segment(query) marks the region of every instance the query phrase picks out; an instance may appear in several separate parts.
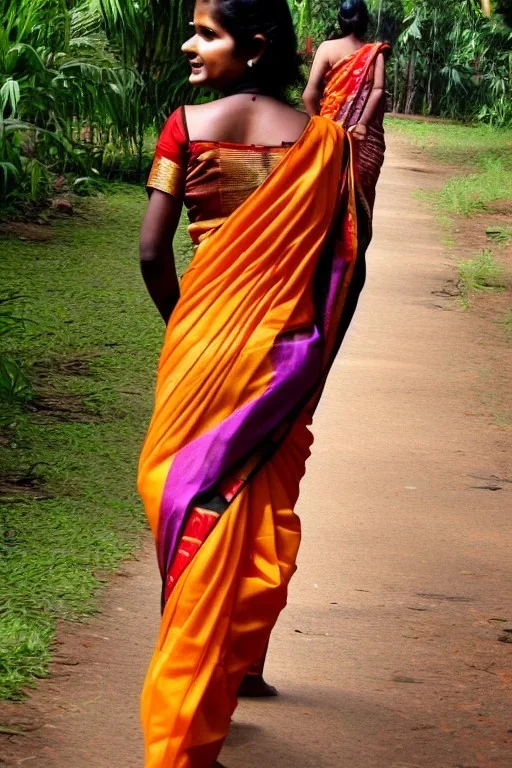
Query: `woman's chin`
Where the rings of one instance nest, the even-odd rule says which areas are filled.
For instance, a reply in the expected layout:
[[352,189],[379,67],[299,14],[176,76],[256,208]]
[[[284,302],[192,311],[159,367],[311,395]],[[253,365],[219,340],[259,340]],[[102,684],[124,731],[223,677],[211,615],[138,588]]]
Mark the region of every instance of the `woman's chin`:
[[203,86],[207,84],[207,79],[206,74],[202,72],[192,72],[189,77],[189,83],[194,86]]

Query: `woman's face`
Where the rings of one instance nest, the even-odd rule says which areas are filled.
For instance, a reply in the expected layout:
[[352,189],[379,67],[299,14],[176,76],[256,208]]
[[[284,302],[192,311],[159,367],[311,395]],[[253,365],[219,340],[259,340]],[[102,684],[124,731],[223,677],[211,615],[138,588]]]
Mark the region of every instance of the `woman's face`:
[[188,58],[191,68],[189,81],[192,85],[206,87],[223,92],[230,89],[233,84],[242,79],[247,70],[249,57],[237,50],[235,40],[221,25],[215,18],[215,9],[214,0],[197,0],[194,12],[194,20],[192,24],[194,31],[193,36],[182,46],[182,50]]

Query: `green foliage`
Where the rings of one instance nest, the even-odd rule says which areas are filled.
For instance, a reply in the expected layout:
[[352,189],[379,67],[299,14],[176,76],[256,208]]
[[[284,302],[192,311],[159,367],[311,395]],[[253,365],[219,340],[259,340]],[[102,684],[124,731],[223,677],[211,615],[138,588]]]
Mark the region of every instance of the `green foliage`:
[[22,298],[18,295],[13,294],[4,297],[0,297],[0,342],[3,338],[10,337],[16,337],[22,334],[26,328],[26,320],[22,317],[16,314],[15,304]]
[[312,46],[316,47],[324,40],[335,35],[337,28],[338,3],[325,0],[288,0],[296,28],[300,51],[309,55],[312,51]]
[[[410,119],[386,118],[386,127],[389,132],[406,136],[435,160],[445,163],[452,167],[457,166],[453,175],[439,192],[424,195],[442,215],[444,225],[452,229],[454,224],[463,229],[464,223],[453,216],[470,215],[491,207],[494,201],[501,200],[508,204],[512,197],[512,130],[500,129],[485,125],[468,126],[448,122],[418,121]],[[461,305],[468,310],[473,295],[478,292],[501,291],[507,287],[508,273],[499,265],[491,250],[485,249],[475,258],[458,262],[459,281],[458,286]],[[507,227],[487,224],[488,217],[481,217],[482,228],[490,239],[499,244],[507,243],[512,233]],[[502,321],[506,332],[512,332],[511,315],[510,311]]]
[[140,172],[146,127],[152,126],[161,127],[165,119],[174,108],[182,103],[194,100],[188,81],[189,67],[180,49],[188,34],[188,23],[192,15],[192,3],[187,0],[140,0],[136,4],[129,0],[91,0],[92,4],[100,11],[107,36],[113,49],[124,64],[137,72],[140,79],[140,86],[130,95],[137,112],[137,129],[136,138]]
[[453,166],[459,166],[463,169],[495,172],[499,175],[503,167],[506,173],[512,170],[512,130],[508,128],[499,128],[483,124],[465,124],[446,121],[431,121],[386,117],[386,128],[392,132],[411,138],[418,147],[426,151],[435,159]]
[[15,305],[20,301],[21,297],[13,294],[0,298],[0,404],[9,404],[29,401],[32,395],[32,388],[23,366],[19,361],[9,355],[9,346],[27,332],[28,324],[24,318],[16,314]]
[[0,202],[17,205],[26,201],[43,202],[51,195],[56,175],[111,176],[140,179],[144,165],[144,136],[148,127],[161,125],[164,117],[185,94],[187,80],[179,45],[185,34],[187,16],[183,4],[152,0],[135,3],[129,0],[40,0],[0,0],[0,13],[3,23],[0,33]]
[[30,399],[32,394],[32,388],[21,364],[15,360],[0,355],[0,402],[26,401]]
[[487,238],[501,244],[507,243],[512,237],[512,229],[495,225],[493,226],[487,226],[486,231]]
[[504,163],[512,168],[512,130],[508,128],[499,128],[485,124],[465,124],[441,120],[437,121],[432,121],[408,119],[397,119],[388,116],[385,123],[388,129],[413,139],[416,145],[444,163],[470,168],[474,168],[477,162],[481,162],[482,158],[491,156],[502,159]]
[[[120,183],[109,187],[109,195],[84,200],[81,216],[53,224],[50,242],[32,242],[2,236],[2,280],[7,290],[16,287],[23,296],[23,313],[15,308],[21,298],[9,305],[11,315],[36,317],[38,324],[9,337],[9,353],[31,371],[35,398],[27,407],[0,404],[0,670],[0,697],[17,697],[32,678],[45,675],[56,618],[79,619],[95,610],[95,594],[104,576],[132,552],[145,523],[135,484],[138,455],[152,407],[157,362],[164,327],[146,292],[137,267],[138,228],[147,200],[141,188]],[[182,224],[174,244],[180,272],[190,257],[190,240]],[[9,478],[18,479],[17,484],[8,484]]]
[[[0,30],[0,202],[13,208],[44,203],[54,194],[56,180],[62,193],[62,178],[80,177],[74,190],[84,194],[98,190],[94,178],[141,180],[151,159],[144,142],[148,129],[159,130],[166,116],[180,103],[191,100],[186,63],[179,49],[187,33],[192,3],[187,0],[66,0],[0,0],[0,12],[3,24]],[[397,41],[390,70],[394,109],[477,119],[498,125],[510,123],[512,116],[510,83],[512,32],[499,15],[485,20],[477,0],[369,0],[374,17],[369,36]],[[314,46],[337,32],[337,4],[326,0],[289,0],[306,64],[310,62]],[[508,0],[503,0],[496,8],[506,15]]]
[[[44,678],[47,674],[47,666],[50,660],[50,653],[49,648],[53,635],[53,622],[47,618],[40,616],[35,628],[31,615],[8,615],[8,604],[3,603],[5,614],[0,619],[0,635],[1,639],[0,650],[0,700],[21,698],[22,689],[30,678]],[[3,569],[8,564],[5,558],[2,563]]]
[[505,166],[502,160],[498,158],[484,158],[481,165],[481,169],[476,173],[450,179],[444,187],[439,198],[439,206],[450,213],[468,216],[481,210],[485,210],[491,202],[502,199],[512,199],[512,176],[511,169]]
[[508,129],[500,129],[485,125],[469,126],[444,122],[430,122],[387,118],[386,125],[388,130],[411,137],[417,145],[426,150],[435,158],[451,165],[458,165],[463,172],[452,176],[439,193],[432,197],[435,207],[443,213],[468,216],[483,210],[492,208],[492,204],[499,200],[512,200],[512,131]]
[[512,123],[512,91],[511,82],[512,58],[512,31],[498,15],[487,20],[482,14],[480,3],[473,0],[403,0],[403,28],[395,47],[392,71],[393,109],[397,112],[431,114],[472,120],[476,119],[496,125],[505,125]]
[[506,285],[503,279],[503,271],[500,265],[496,261],[491,251],[486,249],[482,251],[480,255],[474,259],[458,261],[460,301],[464,308],[468,308],[472,294],[484,291],[501,291],[505,289]]
[[108,49],[106,37],[102,34],[99,14],[93,12],[86,2],[65,4],[58,0],[45,0],[35,3],[30,0],[0,0],[0,12],[5,22],[0,37],[0,139],[1,185],[4,201],[11,202],[27,198],[34,202],[43,200],[50,195],[54,173],[79,172],[101,168],[101,150],[109,140],[129,149],[131,119],[126,113],[126,105],[130,103],[128,94],[137,82],[137,74],[120,66]]

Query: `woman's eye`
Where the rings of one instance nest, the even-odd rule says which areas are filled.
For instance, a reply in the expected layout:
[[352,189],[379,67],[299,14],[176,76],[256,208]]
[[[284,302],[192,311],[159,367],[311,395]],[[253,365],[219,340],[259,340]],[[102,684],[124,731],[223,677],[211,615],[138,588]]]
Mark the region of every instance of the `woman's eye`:
[[215,32],[211,29],[202,27],[198,32],[201,36],[208,40],[213,40],[216,36]]

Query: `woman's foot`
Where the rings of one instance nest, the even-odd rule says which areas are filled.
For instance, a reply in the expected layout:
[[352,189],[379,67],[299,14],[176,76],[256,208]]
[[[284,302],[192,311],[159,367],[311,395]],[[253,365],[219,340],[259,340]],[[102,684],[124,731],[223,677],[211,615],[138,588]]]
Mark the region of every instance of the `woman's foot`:
[[239,688],[238,693],[238,697],[259,698],[274,697],[278,695],[278,692],[276,688],[266,683],[262,675],[247,674],[244,678]]

